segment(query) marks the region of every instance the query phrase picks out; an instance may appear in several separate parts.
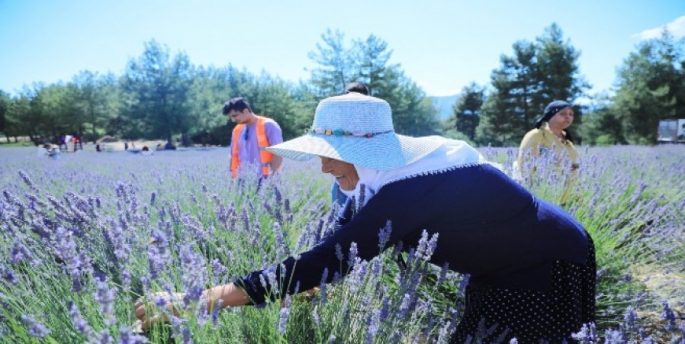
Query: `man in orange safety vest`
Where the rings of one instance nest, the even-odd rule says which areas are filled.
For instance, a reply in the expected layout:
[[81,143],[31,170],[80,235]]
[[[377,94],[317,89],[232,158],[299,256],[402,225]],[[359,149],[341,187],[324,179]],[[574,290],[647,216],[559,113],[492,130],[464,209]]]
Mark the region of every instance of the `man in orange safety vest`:
[[224,104],[222,111],[223,114],[228,116],[231,120],[237,124],[233,131],[231,141],[231,162],[230,166],[232,178],[237,178],[240,164],[249,164],[260,165],[261,177],[267,177],[275,171],[279,171],[282,161],[282,157],[272,154],[265,148],[283,142],[282,133],[281,129],[277,122],[269,118],[255,115],[252,110],[249,103],[243,97],[238,97],[230,100]]

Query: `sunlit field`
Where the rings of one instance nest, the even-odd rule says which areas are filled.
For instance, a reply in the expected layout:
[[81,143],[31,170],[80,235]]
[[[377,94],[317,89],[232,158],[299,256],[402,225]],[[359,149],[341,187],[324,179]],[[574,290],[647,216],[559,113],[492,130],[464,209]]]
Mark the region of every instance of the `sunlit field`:
[[[462,291],[468,278],[428,263],[431,238],[413,244],[412,254],[403,254],[408,266],[401,269],[396,262],[397,251],[392,247],[371,261],[356,260],[346,247],[340,258],[355,261],[347,277],[323,286],[315,296],[288,296],[279,302],[209,312],[191,299],[183,300],[181,317],[142,333],[136,329],[132,303],[142,296],[161,291],[193,291],[230,281],[253,270],[267,268],[318,243],[334,230],[330,197],[331,177],[321,173],[318,160],[302,163],[285,161],[282,175],[264,181],[258,190],[256,180],[233,181],[228,171],[228,149],[220,148],[155,152],[151,157],[131,153],[82,151],[62,154],[58,160],[38,155],[33,147],[0,148],[0,343],[142,343],[428,343],[448,341],[459,320],[463,308]],[[685,144],[653,147],[632,146],[580,149],[582,168],[568,191],[564,191],[569,175],[541,167],[533,178],[520,181],[538,196],[561,205],[584,225],[596,243],[598,265],[597,320],[574,337],[580,342],[650,342],[685,342]],[[502,164],[507,173],[517,149],[480,149],[486,157]]]

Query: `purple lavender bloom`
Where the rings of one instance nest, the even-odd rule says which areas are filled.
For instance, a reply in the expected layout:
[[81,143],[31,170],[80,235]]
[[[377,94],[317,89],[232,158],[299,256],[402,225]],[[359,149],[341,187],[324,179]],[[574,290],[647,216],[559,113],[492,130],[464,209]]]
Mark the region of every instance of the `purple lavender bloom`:
[[397,320],[401,320],[405,319],[405,318],[409,312],[410,308],[410,306],[413,302],[412,297],[410,294],[404,294],[402,298],[402,300],[399,307],[398,308],[396,318]]
[[437,247],[438,233],[436,233],[428,240],[428,233],[424,230],[422,233],[416,253],[417,258],[421,259],[425,261],[429,261],[436,247]]
[[390,220],[386,221],[386,226],[379,231],[379,249],[382,251],[388,243],[392,229],[392,225]]
[[572,338],[582,343],[599,343],[599,337],[594,323],[590,323],[588,324],[583,324],[581,330],[577,333],[572,334]]
[[251,228],[250,223],[249,216],[246,208],[243,207],[242,210],[241,216],[243,223],[244,227],[244,231],[247,233],[249,233]]
[[28,174],[22,170],[19,170],[18,172],[21,178],[28,187],[33,191],[38,191],[34,183]]
[[631,306],[629,306],[626,310],[626,312],[624,316],[624,323],[623,323],[625,331],[631,332],[636,330],[637,316],[635,309]]
[[170,257],[168,250],[168,241],[166,235],[162,232],[158,230],[154,230],[152,234],[151,242],[148,248],[148,256],[150,267],[151,278],[156,279],[161,271],[167,267]]
[[335,270],[331,284],[336,284],[341,280],[341,276],[339,272]]
[[447,274],[449,270],[449,263],[447,262],[445,262],[442,267],[438,278],[436,281],[436,286],[440,284],[446,280]]
[[214,303],[211,316],[211,321],[214,327],[218,326],[219,314],[220,311],[222,307],[223,300],[219,299]]
[[3,194],[9,204],[12,205],[16,206],[20,208],[24,208],[24,204],[12,193],[8,190],[3,190]]
[[141,344],[149,342],[146,337],[141,335],[134,334],[129,327],[123,326],[119,329],[119,335],[118,344]]
[[122,285],[125,291],[129,291],[131,288],[131,277],[130,273],[127,269],[123,269],[122,272],[121,276],[122,278]]
[[204,256],[194,251],[191,244],[184,244],[180,250],[180,256],[182,268],[184,273],[182,279],[185,292],[184,301],[184,306],[187,307],[192,302],[198,302],[204,288],[206,277],[206,264]]
[[356,212],[360,211],[363,206],[364,206],[366,198],[366,185],[362,183],[360,186],[359,198],[357,203],[357,207]]
[[289,199],[285,199],[284,202],[284,210],[287,216],[286,217],[286,218],[288,222],[292,222],[293,218],[293,214],[291,208]]
[[367,268],[368,263],[357,258],[351,272],[346,280],[348,283],[351,293],[354,294],[360,290],[362,286],[366,276]]
[[185,327],[184,327],[182,331],[182,336],[183,340],[182,343],[185,344],[190,344],[194,343],[191,336],[191,332],[189,328]]
[[452,334],[452,324],[449,320],[441,326],[438,333],[438,337],[437,342],[440,343],[448,343]]
[[105,318],[105,325],[112,325],[116,323],[115,311],[114,306],[114,302],[117,290],[116,288],[109,289],[108,283],[105,281],[96,280],[96,291],[93,296],[96,301],[100,304],[102,313]]
[[379,279],[381,274],[383,265],[380,259],[373,259],[371,263],[371,274],[373,279]]
[[390,314],[390,306],[391,302],[390,300],[387,296],[383,298],[383,301],[381,309],[379,315],[379,322],[384,323]]
[[322,276],[320,282],[320,290],[319,295],[321,304],[325,304],[327,301],[327,284],[326,284],[328,277],[328,272],[329,274],[328,268],[325,268],[322,274]]
[[273,191],[274,189],[274,198],[277,205],[277,207],[281,208],[280,207],[282,203],[283,198],[281,193],[278,187],[274,186]]
[[127,262],[130,252],[130,246],[126,243],[126,239],[122,227],[117,226],[113,226],[106,229],[105,232],[105,237],[110,243],[114,251],[115,256],[121,263]]
[[285,241],[285,239],[280,222],[275,222],[273,226],[273,231],[276,241],[277,247],[277,251],[280,257],[281,257],[289,255],[289,251]]
[[606,343],[626,343],[625,339],[622,332],[621,331],[613,329],[607,329],[605,332],[605,339]]
[[114,342],[114,340],[107,329],[103,329],[98,335],[96,339],[95,343],[100,344],[109,344]]
[[350,266],[354,266],[358,253],[357,244],[354,242],[352,242],[350,248],[348,258],[348,265]]
[[51,330],[47,328],[43,325],[37,321],[36,321],[34,317],[30,315],[22,315],[21,318],[24,322],[29,331],[29,335],[33,337],[43,338],[50,334]]
[[662,301],[663,311],[661,314],[661,319],[665,320],[668,322],[668,326],[665,328],[669,331],[672,331],[677,329],[677,318],[673,310],[667,301]]
[[92,335],[92,330],[89,326],[87,322],[82,316],[76,304],[75,303],[71,303],[70,311],[70,315],[73,326],[85,337],[88,338]]
[[220,260],[216,258],[212,260],[211,264],[213,277],[215,281],[216,282],[220,282],[222,277],[228,272],[228,269],[222,264]]
[[35,257],[23,243],[19,238],[15,238],[13,242],[12,247],[10,253],[11,260],[13,264],[17,264],[26,261],[28,261],[31,266],[34,267],[38,266],[41,262],[41,260]]
[[90,259],[85,253],[77,251],[77,246],[73,237],[72,232],[62,227],[58,227],[55,232],[53,248],[55,255],[66,263],[64,267],[72,278],[72,290],[79,292],[82,288],[82,275],[92,273],[92,267]]
[[460,281],[459,288],[459,295],[463,296],[464,295],[465,295],[466,288],[468,285],[470,278],[470,274],[465,274],[463,275],[462,276],[462,280]]
[[286,332],[287,326],[287,322],[289,314],[289,309],[288,307],[284,307],[280,309],[280,312],[278,328],[280,333],[283,334]]
[[370,313],[367,319],[367,335],[364,343],[371,344],[374,342],[375,337],[379,331],[379,326],[380,312],[377,308]]

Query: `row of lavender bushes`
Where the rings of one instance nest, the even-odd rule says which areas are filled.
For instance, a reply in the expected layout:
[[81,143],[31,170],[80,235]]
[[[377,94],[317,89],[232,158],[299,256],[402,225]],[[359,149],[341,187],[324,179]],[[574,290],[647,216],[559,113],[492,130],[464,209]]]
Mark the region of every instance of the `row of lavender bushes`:
[[[151,157],[120,153],[79,152],[54,160],[37,156],[28,148],[0,149],[0,296],[0,341],[5,342],[109,343],[220,342],[250,343],[309,342],[385,343],[404,342],[446,342],[459,319],[465,277],[426,263],[438,238],[425,237],[407,257],[408,269],[399,269],[395,261],[397,252],[391,248],[369,263],[354,258],[354,248],[342,248],[340,258],[356,261],[349,276],[322,288],[314,297],[295,296],[260,307],[244,307],[209,313],[190,297],[183,301],[183,317],[144,333],[134,331],[133,301],[154,291],[183,291],[193,295],[208,286],[226,282],[255,269],[270,267],[282,259],[311,247],[334,228],[329,196],[330,178],[320,173],[318,163],[287,163],[282,176],[264,181],[258,190],[256,180],[232,181],[227,174],[228,150],[162,152]],[[598,323],[589,325],[577,335],[579,341],[594,342],[601,337],[612,343],[685,341],[683,322],[677,318],[685,308],[684,192],[685,151],[680,146],[661,147],[618,147],[585,149],[581,172],[568,189],[564,186],[569,176],[543,161],[534,176],[520,181],[539,196],[561,204],[583,223],[596,241],[598,262]],[[483,149],[483,154],[509,168],[516,152],[508,149]],[[382,236],[391,226],[378,232]]]

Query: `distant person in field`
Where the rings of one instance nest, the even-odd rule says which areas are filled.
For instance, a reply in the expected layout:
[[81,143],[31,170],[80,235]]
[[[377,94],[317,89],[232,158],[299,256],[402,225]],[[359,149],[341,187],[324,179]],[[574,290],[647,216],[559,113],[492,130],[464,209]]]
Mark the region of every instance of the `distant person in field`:
[[144,156],[149,156],[153,154],[153,151],[150,150],[148,146],[143,146],[141,150],[140,154]]
[[280,169],[283,159],[266,150],[266,148],[283,142],[281,127],[272,119],[254,114],[248,101],[241,97],[236,97],[225,103],[222,109],[222,113],[230,118],[230,120],[237,124],[232,133],[231,142],[231,151],[230,170],[233,178],[239,178],[239,172],[247,166],[257,167],[261,178],[267,177]]
[[535,128],[526,133],[520,145],[518,160],[519,166],[523,167],[529,159],[534,159],[541,156],[555,154],[558,164],[562,163],[561,159],[564,158],[568,160],[570,169],[575,170],[579,168],[578,159],[578,153],[573,143],[573,139],[567,130],[574,121],[574,112],[571,104],[561,100],[555,100],[546,106],[543,114],[535,123]]
[[45,156],[49,157],[53,159],[58,159],[60,158],[60,154],[61,152],[58,145],[51,144],[49,143],[44,143],[40,149],[39,147],[39,154]]
[[542,158],[548,159],[556,168],[567,168],[571,177],[566,179],[566,186],[559,203],[564,204],[569,200],[572,181],[576,175],[579,167],[577,150],[574,145],[571,135],[567,130],[574,121],[574,112],[571,104],[562,100],[554,100],[545,107],[543,114],[534,124],[535,128],[526,133],[520,145],[517,161],[513,172],[521,179],[528,177],[531,181],[535,181],[534,175],[536,163]]
[[61,150],[64,149],[65,151],[68,150],[67,142],[66,139],[66,135],[60,135],[58,148]]
[[[536,197],[489,162],[474,148],[462,141],[433,136],[413,138],[395,133],[390,106],[385,100],[354,93],[323,99],[317,107],[312,127],[307,135],[267,148],[274,153],[293,160],[321,159],[321,172],[332,175],[350,199],[337,221],[338,229],[309,251],[300,253],[261,271],[254,271],[227,284],[213,287],[196,294],[161,292],[145,296],[149,302],[135,302],[135,313],[145,329],[152,323],[170,320],[155,308],[161,303],[178,317],[182,315],[179,300],[195,295],[211,315],[215,308],[257,305],[311,288],[347,275],[351,269],[351,256],[369,261],[384,249],[411,251],[420,241],[437,242],[426,250],[430,263],[470,276],[465,292],[465,309],[450,342],[465,343],[469,337],[475,338],[481,326],[490,330],[481,341],[489,343],[499,340],[507,344],[515,337],[519,343],[572,342],[572,334],[579,332],[584,324],[594,322],[596,270],[593,241],[581,224],[561,208]],[[356,253],[338,259],[338,246],[347,252],[356,242]],[[391,227],[390,233],[380,235],[389,222]],[[273,272],[274,278],[263,278]]]
[[73,146],[73,150],[74,154],[78,149],[83,150],[83,148],[81,138],[80,136],[75,135],[72,138]]
[[[344,95],[352,92],[359,93],[365,95],[369,95],[369,90],[366,84],[359,82],[352,82],[347,85],[344,90]],[[343,207],[347,199],[346,193],[341,192],[339,186],[337,182],[334,182],[332,188],[332,199],[333,203]]]

